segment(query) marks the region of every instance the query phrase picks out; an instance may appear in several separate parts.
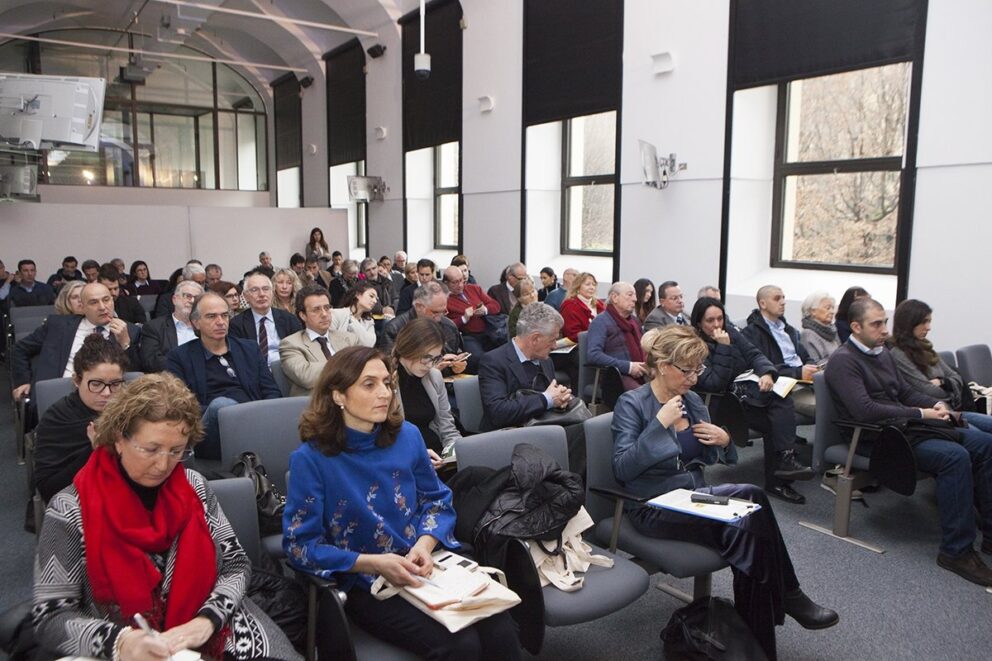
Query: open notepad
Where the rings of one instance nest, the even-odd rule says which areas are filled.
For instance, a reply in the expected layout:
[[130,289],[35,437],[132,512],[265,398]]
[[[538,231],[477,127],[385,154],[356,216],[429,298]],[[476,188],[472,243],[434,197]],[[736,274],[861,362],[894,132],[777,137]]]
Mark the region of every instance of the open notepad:
[[733,522],[761,509],[759,504],[748,501],[731,498],[728,505],[717,505],[691,502],[692,491],[685,489],[676,489],[651,499],[647,502],[649,506],[676,511],[696,516],[727,522]]
[[[793,378],[785,376],[779,376],[775,381],[771,391],[783,399],[790,394],[797,384],[802,383],[812,383],[810,382],[803,382]],[[759,378],[751,369],[735,377],[735,382],[742,382],[751,381],[756,383],[759,382]]]

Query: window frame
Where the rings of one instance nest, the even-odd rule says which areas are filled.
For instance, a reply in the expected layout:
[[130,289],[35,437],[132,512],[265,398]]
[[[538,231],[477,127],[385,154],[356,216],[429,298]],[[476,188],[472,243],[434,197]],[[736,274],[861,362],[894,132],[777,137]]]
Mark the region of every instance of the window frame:
[[[614,140],[614,170],[612,174],[578,175],[570,175],[572,124],[573,120],[590,116],[589,114],[560,119],[561,131],[561,170],[559,251],[561,255],[579,255],[599,257],[613,257],[616,253],[617,242],[619,182],[617,167],[619,152],[618,146],[619,126],[619,108],[591,114],[615,113],[616,126]],[[613,217],[611,223],[613,227],[613,247],[608,250],[587,250],[570,248],[569,223],[570,200],[569,189],[578,186],[602,185],[607,182],[613,185]]]
[[[907,183],[909,136],[905,137],[902,152],[899,156],[790,162],[786,160],[788,145],[788,120],[790,108],[789,87],[791,83],[807,79],[802,78],[777,84],[775,147],[773,165],[773,175],[771,240],[769,265],[773,268],[781,268],[890,275],[897,275],[900,261],[900,244],[909,232],[906,209],[907,199]],[[899,201],[897,213],[891,266],[878,266],[804,261],[782,258],[782,241],[785,234],[784,199],[787,177],[799,176],[862,173],[869,172],[899,172]],[[907,108],[906,126],[910,125],[911,106],[910,101],[911,89],[907,89]],[[914,79],[915,66],[911,63],[910,80]],[[852,71],[877,67],[863,67]]]
[[[356,248],[364,248],[368,252],[368,202],[355,202],[356,206]],[[366,159],[362,159],[356,162],[356,176],[367,176],[366,171]]]
[[[460,247],[462,234],[463,212],[463,200],[461,192],[462,140],[457,141],[458,163],[457,171],[458,185],[451,187],[442,187],[438,185],[441,179],[441,156],[442,148],[446,143],[432,146],[433,174],[433,246],[435,250],[454,250],[460,252]],[[455,234],[456,244],[445,244],[441,242],[441,197],[445,195],[457,195],[457,201],[458,223]]]

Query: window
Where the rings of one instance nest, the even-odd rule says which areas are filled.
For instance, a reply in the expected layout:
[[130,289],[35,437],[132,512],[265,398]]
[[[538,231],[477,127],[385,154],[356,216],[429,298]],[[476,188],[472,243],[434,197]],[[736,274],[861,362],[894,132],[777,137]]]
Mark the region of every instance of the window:
[[614,248],[615,197],[617,180],[615,163],[616,145],[616,111],[567,119],[562,124],[562,215],[561,254],[611,254]]
[[458,249],[460,214],[459,148],[461,144],[455,141],[434,147],[434,248],[439,249]]
[[895,273],[898,222],[900,210],[911,64],[901,63],[794,81],[780,85],[773,197],[772,266],[782,266],[887,273]]
[[[12,41],[0,46],[0,69],[51,75],[103,77],[108,81],[98,153],[64,148],[46,152],[40,172],[42,181],[51,184],[250,190],[267,190],[266,117],[260,95],[244,77],[226,65],[189,60],[139,59],[137,65],[145,71],[145,84],[121,82],[118,70],[129,62],[126,54],[114,51],[107,52],[56,44],[38,44],[35,59],[23,42]],[[61,39],[115,47],[126,46],[148,36],[105,30],[55,30],[43,34]],[[189,47],[178,46],[176,53],[203,55]]]

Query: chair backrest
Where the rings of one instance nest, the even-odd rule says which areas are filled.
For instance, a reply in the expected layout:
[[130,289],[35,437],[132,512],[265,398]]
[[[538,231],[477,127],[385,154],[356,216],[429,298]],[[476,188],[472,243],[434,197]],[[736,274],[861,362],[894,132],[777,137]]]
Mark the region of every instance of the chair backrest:
[[73,391],[74,387],[71,377],[49,379],[36,382],[33,387],[33,396],[37,407],[38,419],[42,417],[50,406]]
[[974,381],[983,386],[992,385],[992,352],[987,344],[967,345],[956,351],[957,363],[960,372],[966,382]]
[[583,422],[586,446],[586,508],[593,520],[598,522],[614,514],[614,506],[611,500],[590,491],[590,487],[613,489],[620,489],[613,472],[612,461],[614,444],[611,426],[614,413],[610,412],[589,419]]
[[824,372],[818,372],[813,376],[816,407],[816,422],[815,427],[812,460],[812,469],[818,473],[825,471],[824,454],[827,448],[840,444],[845,444],[849,441],[844,438],[835,422],[838,418],[838,412],[826,381]]
[[466,431],[476,434],[482,430],[483,409],[479,384],[477,376],[463,378],[456,378],[453,382],[454,394],[458,411],[459,420]]
[[513,448],[520,443],[529,443],[541,449],[551,456],[563,468],[568,470],[568,448],[564,429],[557,425],[503,429],[461,438],[455,441],[455,451],[460,469],[469,466],[482,466],[498,469],[510,464]]
[[950,351],[938,351],[938,356],[949,366],[957,370],[957,360],[954,352]]
[[281,368],[281,361],[277,359],[272,361],[269,365],[272,375],[283,397],[290,397],[290,383]]
[[245,477],[209,481],[209,485],[216,496],[221,508],[232,527],[239,541],[249,558],[253,566],[258,566],[261,556],[261,547],[257,508],[255,500],[255,491],[252,480]]
[[17,338],[22,338],[42,325],[46,318],[50,315],[55,313],[54,306],[50,305],[44,306],[34,306],[20,307],[12,306],[9,311],[9,323],[13,328]]
[[593,390],[595,381],[595,368],[589,365],[588,360],[588,331],[581,331],[577,337],[577,347],[573,350],[578,352],[578,366],[577,387],[575,391],[576,395],[587,402],[591,402],[595,398],[595,394]]
[[289,466],[289,455],[301,444],[298,427],[299,418],[309,401],[309,397],[291,397],[277,399],[253,401],[221,408],[218,415],[222,467],[229,470],[241,453],[250,451],[256,454],[271,480],[282,493],[286,493],[285,474]]
[[138,295],[137,298],[138,301],[149,316],[150,317],[156,306],[158,295],[154,294]]

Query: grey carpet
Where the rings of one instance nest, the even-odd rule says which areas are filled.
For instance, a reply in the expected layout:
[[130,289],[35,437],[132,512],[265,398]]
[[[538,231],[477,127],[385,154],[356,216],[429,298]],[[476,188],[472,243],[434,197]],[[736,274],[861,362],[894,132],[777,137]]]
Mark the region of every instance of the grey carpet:
[[[806,506],[791,506],[774,500],[774,507],[804,590],[817,601],[841,612],[841,623],[835,628],[818,632],[805,631],[791,620],[777,630],[780,659],[987,659],[992,648],[992,594],[935,566],[939,533],[932,481],[922,482],[915,496],[907,498],[885,491],[868,495],[868,509],[856,505],[852,517],[852,534],[887,550],[881,556],[798,526],[799,519],[830,525],[834,497],[812,481],[796,484],[809,500]],[[593,623],[548,630],[541,659],[595,660],[599,659],[654,660],[663,657],[657,633],[680,603],[652,587],[641,599],[618,613]],[[0,531],[0,611],[30,596],[34,536],[22,530],[27,493],[23,467],[16,464],[6,365],[0,371]],[[755,447],[742,450],[740,465],[710,469],[707,476],[709,482],[760,482],[762,466],[760,440]],[[714,595],[732,597],[731,573],[726,569],[713,577]],[[684,590],[691,591],[691,582],[655,575],[652,586],[659,580],[672,581]],[[800,430],[812,439],[811,427]]]

